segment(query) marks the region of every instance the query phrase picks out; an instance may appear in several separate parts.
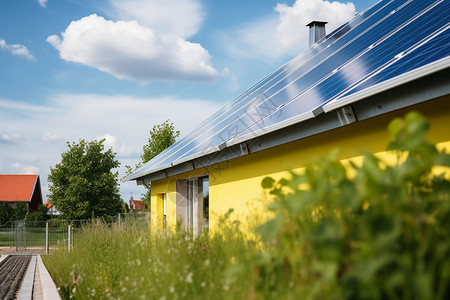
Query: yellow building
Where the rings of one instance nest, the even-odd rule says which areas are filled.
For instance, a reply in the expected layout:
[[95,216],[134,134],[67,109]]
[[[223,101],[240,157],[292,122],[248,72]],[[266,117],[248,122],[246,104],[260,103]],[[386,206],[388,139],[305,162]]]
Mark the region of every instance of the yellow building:
[[269,175],[276,179],[285,176],[289,170],[299,170],[307,164],[326,155],[334,148],[339,148],[340,159],[351,158],[360,155],[363,149],[376,153],[384,150],[388,142],[387,126],[390,120],[411,110],[418,110],[430,120],[431,126],[429,137],[434,143],[449,143],[450,139],[450,54],[450,28],[448,21],[449,1],[381,1],[324,37],[324,22],[309,23],[311,47],[263,79],[198,126],[193,132],[187,135],[124,180],[136,180],[138,184],[151,183],[152,201],[152,220],[157,227],[180,225],[196,234],[201,230],[217,226],[218,218],[233,207],[236,218],[241,219],[251,212],[251,204],[262,196],[261,180]]

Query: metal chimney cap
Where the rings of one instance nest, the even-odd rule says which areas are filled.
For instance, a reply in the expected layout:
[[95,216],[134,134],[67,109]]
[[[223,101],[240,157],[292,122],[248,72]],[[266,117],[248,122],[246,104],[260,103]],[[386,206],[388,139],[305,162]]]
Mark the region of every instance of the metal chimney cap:
[[323,26],[329,22],[319,21],[313,21],[311,22],[305,26],[311,27],[316,25],[320,26],[323,25]]

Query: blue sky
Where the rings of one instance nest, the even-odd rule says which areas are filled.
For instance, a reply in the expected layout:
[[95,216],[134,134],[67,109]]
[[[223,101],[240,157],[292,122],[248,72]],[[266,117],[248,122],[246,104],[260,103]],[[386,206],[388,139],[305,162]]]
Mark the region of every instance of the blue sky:
[[[0,5],[0,174],[40,174],[44,194],[48,194],[47,177],[51,168],[60,161],[61,153],[67,150],[66,142],[106,138],[106,147],[113,147],[122,166],[119,171],[122,177],[125,165],[135,165],[153,126],[169,118],[183,135],[229,101],[287,61],[306,49],[308,41],[307,23],[313,20],[328,21],[327,32],[347,21],[356,13],[363,11],[378,1],[360,0],[345,2],[317,0],[275,1],[269,0],[223,1],[176,0],[1,0]],[[136,199],[144,190],[132,183],[121,184],[122,199],[128,200],[132,192]]]

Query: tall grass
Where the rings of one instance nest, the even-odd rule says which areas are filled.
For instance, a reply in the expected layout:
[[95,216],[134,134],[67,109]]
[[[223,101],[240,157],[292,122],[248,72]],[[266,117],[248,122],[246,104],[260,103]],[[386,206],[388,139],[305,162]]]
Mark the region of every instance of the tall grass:
[[45,263],[61,293],[63,298],[86,299],[241,299],[243,295],[252,294],[253,269],[249,263],[256,251],[256,243],[246,238],[236,225],[224,220],[222,229],[212,236],[203,235],[193,240],[188,232],[176,231],[165,234],[157,232],[151,233],[148,226],[127,226],[109,225],[100,222],[86,226],[83,230],[76,245],[70,253],[64,249],[56,250],[53,255],[44,258]]

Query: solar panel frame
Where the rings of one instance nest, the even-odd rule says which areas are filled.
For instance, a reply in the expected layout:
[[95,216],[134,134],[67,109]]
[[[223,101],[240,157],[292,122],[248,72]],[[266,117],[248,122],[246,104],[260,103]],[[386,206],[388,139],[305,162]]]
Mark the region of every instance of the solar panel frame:
[[[299,72],[303,74],[296,79],[298,82],[300,78],[306,74],[308,75],[311,70],[314,71],[316,78],[309,82],[305,82],[303,79],[300,83],[304,85],[303,89],[307,89],[309,85],[310,86],[312,82],[323,79],[321,74],[325,73],[319,69],[320,66],[323,68],[330,68],[331,63],[334,63],[337,68],[339,64],[336,64],[336,62],[326,62],[334,57],[335,52],[331,53],[326,53],[321,52],[324,57],[318,57],[318,55],[315,56],[310,60],[306,63],[300,66],[307,68],[306,73]],[[237,130],[241,132],[252,125],[242,120],[247,117],[251,117],[255,114],[260,120],[263,116],[258,113],[252,114],[248,111],[245,113],[240,113],[240,111],[236,111],[233,113],[239,117],[235,118],[232,122],[227,122],[227,127],[224,127],[214,136],[211,138],[220,138],[220,140],[216,140],[210,144],[215,145],[221,144],[225,141],[229,145],[229,140],[232,139],[232,136],[224,137],[219,134],[225,131],[232,132]],[[374,25],[372,22],[370,28],[362,28],[362,30],[358,32],[359,34],[355,37],[350,36],[348,40],[340,41],[344,44],[336,52],[346,47],[349,47],[354,40],[360,37],[364,37],[366,31],[375,26],[383,22],[388,19],[393,13],[389,14],[384,13],[380,19],[376,19]],[[179,159],[175,160],[174,164],[183,162],[189,160],[193,158],[200,153],[209,153],[214,152],[214,149],[209,150],[211,151],[204,150],[193,153],[195,148],[191,148],[191,150],[186,151]],[[410,1],[397,1],[397,6],[390,8],[387,12],[398,11],[407,5],[404,3],[413,3]],[[284,89],[289,85],[284,82],[279,81],[277,85]],[[286,97],[282,96],[280,102],[281,103],[276,103],[275,110],[276,106],[284,104]],[[203,136],[204,140],[200,143],[207,143],[209,137],[205,138]],[[314,58],[320,60],[320,63],[319,67],[318,65],[319,62],[313,62]],[[250,120],[253,124],[258,122],[258,120]],[[264,96],[269,92],[266,89],[265,93],[260,95]],[[256,98],[251,102],[254,104],[258,98]],[[267,100],[261,102],[260,104],[267,103]],[[203,137],[198,137],[197,140],[199,140]],[[272,97],[267,96],[268,99]],[[230,127],[234,129],[232,130],[230,130]],[[236,130],[232,127],[238,128]],[[421,8],[420,4],[418,7]],[[198,145],[195,147],[198,148]],[[299,69],[298,67],[296,71]],[[393,10],[391,9],[396,8]],[[249,105],[245,106],[248,107]]]
[[[382,92],[408,82],[410,82],[437,72],[450,68],[450,27],[447,26],[439,35],[447,40],[446,45],[446,51],[436,51],[435,45],[444,47],[441,41],[437,41],[439,36],[435,36],[433,39],[429,40],[407,53],[399,57],[391,63],[369,77],[339,98],[328,103],[323,106],[324,112],[329,112],[353,103],[360,100]],[[392,69],[400,68],[403,63],[407,60],[414,60],[415,64],[408,69],[392,74]],[[427,47],[433,48],[432,55],[426,55],[426,59],[420,60],[416,54]],[[382,77],[376,80],[371,80],[381,75]],[[383,77],[382,75],[387,73],[390,75]],[[365,85],[366,82],[370,82],[370,84]]]
[[[238,114],[240,110],[235,108],[247,107],[253,104],[257,103],[257,99],[275,85],[266,88],[272,83],[277,84],[287,78],[310,61],[318,58],[323,53],[330,52],[329,48],[339,42],[342,37],[349,37],[349,33],[354,33],[358,32],[355,28],[362,29],[361,24],[367,25],[368,20],[374,21],[373,16],[380,14],[381,18],[375,24],[379,23],[381,19],[389,17],[400,10],[412,3],[416,4],[420,2],[423,6],[424,1],[409,1],[392,0],[387,2],[380,1],[348,23],[344,24],[318,43],[288,62],[247,90],[209,118],[196,127],[196,129],[136,171],[125,179],[125,181],[135,179],[151,173],[166,169],[192,159],[215,152],[219,151],[224,147],[234,145],[242,141],[245,131],[259,123],[259,120],[249,125],[244,123],[247,127],[231,136],[214,141],[212,140],[220,135],[223,131],[228,129],[233,125],[240,121],[240,118],[233,119],[232,122],[227,123],[222,129],[211,136],[204,138],[204,128],[209,126],[213,128],[219,124],[224,123],[231,116]],[[315,116],[314,110],[310,110],[296,115],[295,123]],[[288,104],[284,103],[278,107],[274,107],[272,111],[263,118],[266,118],[282,111],[283,107],[287,106],[292,100]],[[387,10],[391,5],[394,9],[381,17],[383,9]],[[205,145],[209,138],[209,144],[205,147],[192,151],[200,144]],[[285,121],[284,127],[292,123],[292,118]],[[326,55],[322,55],[329,59],[337,52]],[[195,146],[187,152],[189,144]],[[319,84],[328,78],[321,77]],[[252,136],[247,135],[248,139],[256,136],[253,131]],[[318,64],[313,64],[312,68],[318,68]],[[269,132],[267,129],[259,134],[263,134]],[[374,24],[364,32],[370,31]],[[355,37],[348,43],[354,43]],[[232,114],[224,118],[229,111]],[[199,136],[203,136],[203,138],[199,140]],[[337,38],[334,41],[333,36]],[[280,126],[276,126],[275,130]]]
[[[369,18],[380,12],[379,11],[395,2],[395,0],[392,0],[385,3],[381,1],[375,4],[362,13],[358,14],[355,18],[336,29],[331,34],[327,35],[327,39],[323,39],[293,59],[289,61],[272,73],[267,76],[252,87],[243,93],[198,126],[188,135],[183,138],[147,163],[138,170],[125,179],[135,178],[140,176],[145,173],[152,171],[156,172],[169,167],[174,164],[165,162],[182,146],[184,142],[190,143],[189,138],[196,135],[204,126],[223,116],[223,112],[228,110],[238,103],[244,100],[272,81],[286,73],[293,68],[309,55],[316,55],[328,47],[342,36],[355,29]],[[210,152],[216,151],[220,147],[211,147]],[[203,150],[202,154],[207,153]]]
[[[354,65],[361,62],[359,58],[365,57],[367,61],[370,56],[377,55],[377,51],[383,51],[382,56],[379,56],[367,65],[372,67],[387,59],[386,52],[390,44],[384,41],[391,41],[400,39],[402,34],[408,36],[403,43],[404,46],[412,42],[414,38],[418,38],[427,32],[431,31],[436,27],[441,27],[437,21],[443,21],[440,17],[426,18],[432,9],[439,10],[438,4],[445,7],[444,1],[439,1],[423,10],[417,15],[407,21],[387,35],[379,40],[371,47],[360,53],[356,58],[349,61],[334,72],[327,75],[319,82],[303,93],[292,99],[275,112],[279,115],[283,114],[283,119],[279,120],[276,117],[269,119],[267,116],[231,139],[227,144],[231,146],[257,136],[268,133],[304,120],[314,117],[314,111],[318,109],[327,102],[332,100],[343,92],[336,94],[336,91],[344,91],[347,89],[352,88],[352,84],[348,85],[344,72],[348,68],[352,71],[356,70]],[[412,34],[410,29],[418,19],[431,25],[423,27],[421,33]],[[321,99],[325,99],[324,103],[320,103]],[[357,74],[356,79],[363,74]],[[309,100],[317,98],[316,102]],[[299,113],[302,108],[305,111]],[[315,98],[314,95],[321,95]],[[337,84],[339,86],[333,89]],[[370,72],[365,75],[370,75]],[[357,85],[357,82],[352,83]],[[325,87],[322,89],[318,88]]]

